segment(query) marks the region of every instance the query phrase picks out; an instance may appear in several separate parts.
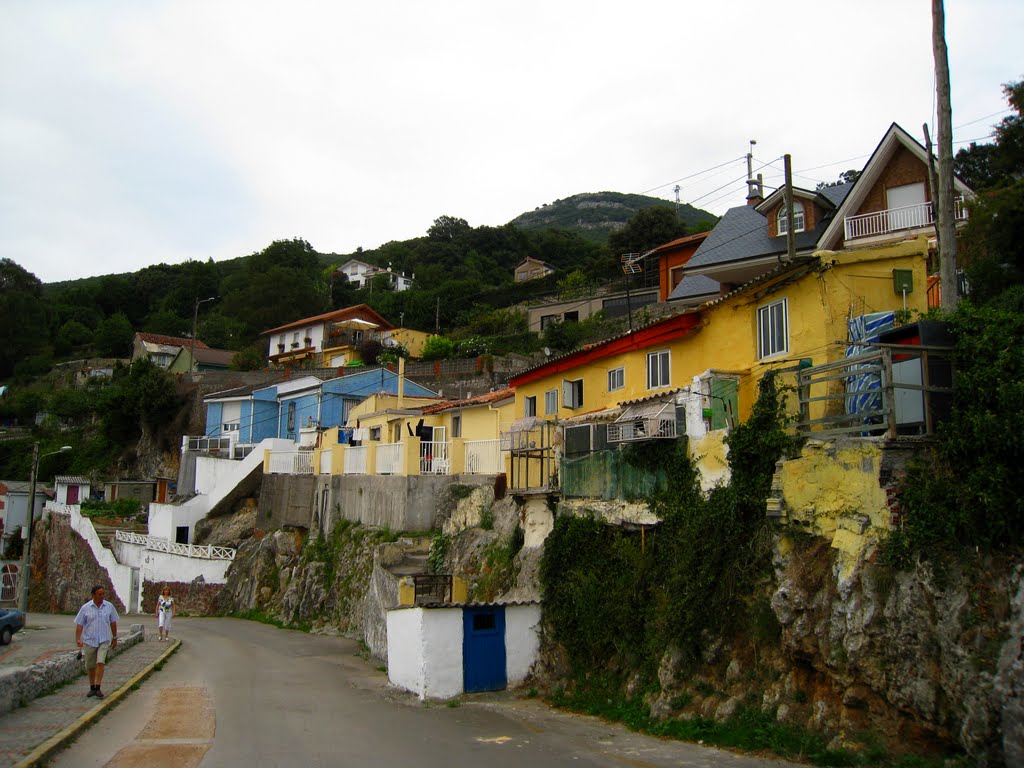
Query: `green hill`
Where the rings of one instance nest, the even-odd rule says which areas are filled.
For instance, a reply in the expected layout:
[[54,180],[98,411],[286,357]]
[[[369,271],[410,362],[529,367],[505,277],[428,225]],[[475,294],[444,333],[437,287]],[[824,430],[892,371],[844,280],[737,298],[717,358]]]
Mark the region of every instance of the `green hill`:
[[[675,207],[673,202],[638,194],[629,194],[606,191],[594,193],[582,193],[541,205],[533,211],[521,214],[509,223],[522,228],[531,230],[553,228],[577,231],[587,239],[604,243],[610,233],[622,227],[639,210],[655,206]],[[713,226],[717,218],[709,212],[681,203],[677,211],[690,232],[705,231]]]

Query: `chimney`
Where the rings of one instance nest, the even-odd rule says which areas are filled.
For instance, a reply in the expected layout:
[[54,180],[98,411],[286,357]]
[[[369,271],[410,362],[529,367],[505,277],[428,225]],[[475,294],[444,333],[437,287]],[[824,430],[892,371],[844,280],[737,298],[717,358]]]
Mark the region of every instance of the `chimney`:
[[763,190],[763,175],[759,173],[755,179],[751,178],[747,180],[748,192],[746,199],[748,206],[755,206],[764,201]]

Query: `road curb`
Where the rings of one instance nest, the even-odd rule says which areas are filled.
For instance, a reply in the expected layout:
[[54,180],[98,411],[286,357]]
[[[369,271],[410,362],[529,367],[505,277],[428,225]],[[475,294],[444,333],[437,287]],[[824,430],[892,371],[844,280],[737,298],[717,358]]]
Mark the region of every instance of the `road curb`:
[[29,768],[50,757],[67,742],[102,716],[109,709],[129,693],[135,685],[152,673],[154,669],[177,651],[181,644],[181,639],[174,639],[172,644],[157,658],[128,680],[123,685],[100,701],[99,705],[83,715],[60,732],[51,737],[38,746],[22,760],[16,764],[13,768]]

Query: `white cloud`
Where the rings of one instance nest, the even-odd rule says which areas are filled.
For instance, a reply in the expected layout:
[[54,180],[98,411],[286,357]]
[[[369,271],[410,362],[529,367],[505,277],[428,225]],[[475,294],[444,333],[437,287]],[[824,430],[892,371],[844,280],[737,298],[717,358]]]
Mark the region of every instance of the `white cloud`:
[[[243,256],[280,237],[305,236],[318,250],[343,252],[422,234],[438,214],[460,215],[474,224],[502,224],[523,211],[577,192],[609,189],[672,196],[671,181],[745,154],[749,138],[757,138],[756,157],[766,163],[790,151],[797,171],[827,165],[797,180],[829,179],[863,161],[837,162],[867,155],[892,120],[916,134],[933,111],[930,18],[928,6],[903,0],[840,5],[800,0],[782,5],[737,1],[694,8],[691,4],[584,2],[330,4],[249,2],[65,3],[2,6],[0,17],[0,256],[9,256],[47,281],[136,269],[151,262]],[[1012,68],[1024,11],[1016,2],[948,3],[947,36],[950,45],[955,125],[1004,108],[999,84],[1024,75]],[[740,160],[713,176],[683,180],[683,198],[718,212],[742,201],[744,164]],[[955,138],[986,135],[990,123],[980,122]],[[779,172],[764,168],[769,184]]]

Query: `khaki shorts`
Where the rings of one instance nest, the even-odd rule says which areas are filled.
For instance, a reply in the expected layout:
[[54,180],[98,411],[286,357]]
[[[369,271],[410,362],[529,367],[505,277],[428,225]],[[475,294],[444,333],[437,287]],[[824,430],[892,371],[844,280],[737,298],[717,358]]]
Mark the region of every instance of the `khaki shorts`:
[[83,649],[83,653],[87,670],[93,670],[97,665],[105,665],[110,643],[105,642],[96,647],[86,645]]

